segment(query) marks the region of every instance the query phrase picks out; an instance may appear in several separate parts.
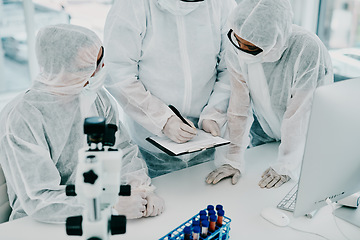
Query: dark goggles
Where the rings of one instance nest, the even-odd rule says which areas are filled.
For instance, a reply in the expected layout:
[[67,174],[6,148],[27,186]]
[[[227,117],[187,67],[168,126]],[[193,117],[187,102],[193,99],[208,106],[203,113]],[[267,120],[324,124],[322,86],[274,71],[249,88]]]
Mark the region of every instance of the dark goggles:
[[237,39],[234,34],[233,30],[231,29],[230,29],[227,35],[231,43],[238,49],[242,51],[250,54],[255,56],[256,55],[264,51],[262,49],[255,46],[247,46],[250,48],[249,50],[241,48],[239,43]]
[[101,45],[102,53],[100,57],[97,61],[97,64],[96,69],[93,76],[95,76],[95,74],[99,72],[102,68],[103,66],[104,60],[103,56],[104,58],[104,47],[102,46]]
[[102,53],[100,57],[97,61],[97,68],[98,68],[103,59],[104,53],[104,47],[102,46],[101,45]]

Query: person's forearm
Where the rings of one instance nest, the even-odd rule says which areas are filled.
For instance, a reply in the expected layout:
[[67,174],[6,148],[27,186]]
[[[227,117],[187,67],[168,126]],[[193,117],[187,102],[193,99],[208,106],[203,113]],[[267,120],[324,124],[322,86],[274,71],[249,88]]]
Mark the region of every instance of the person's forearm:
[[161,135],[161,132],[168,119],[173,113],[166,104],[146,90],[141,82],[135,78],[131,78],[111,85],[105,86],[109,91],[115,98],[120,104],[125,112],[146,129],[156,135]]
[[231,81],[232,87],[231,95],[227,114],[228,118],[229,140],[231,141],[231,145],[227,153],[234,156],[239,153],[244,152],[247,147],[249,142],[248,137],[250,129],[251,113],[249,89],[248,88],[245,81],[242,76],[233,76]]
[[74,216],[82,214],[84,209],[82,205],[78,201],[78,197],[68,197],[65,195],[65,191],[61,190],[62,191],[45,191],[38,195],[40,197],[36,199],[32,197],[27,199],[20,200],[22,207],[28,216],[38,221],[49,223],[65,223],[67,217]]
[[198,126],[199,124],[199,128],[202,128],[202,121],[205,119],[214,120],[218,124],[220,128],[226,123],[227,119],[227,111],[229,103],[230,93],[230,85],[218,82],[216,83],[215,84],[214,89],[210,97],[207,105],[204,109],[200,115],[199,121]]
[[217,153],[215,160],[215,165],[218,166],[225,164],[229,164],[233,167],[243,171],[244,167],[244,154],[247,147],[249,143],[249,133],[252,120],[249,91],[246,85],[246,83],[241,75],[232,76],[231,81],[231,95],[229,103],[229,107],[227,112],[228,120],[227,130],[225,135],[231,142],[230,146],[227,149],[226,155],[221,157],[221,153]]
[[281,129],[281,143],[279,147],[277,162],[272,165],[273,169],[281,175],[287,175],[294,179],[298,179],[300,172],[302,158],[305,146],[306,135],[307,131],[314,89],[303,91],[296,91],[288,106],[283,118]]

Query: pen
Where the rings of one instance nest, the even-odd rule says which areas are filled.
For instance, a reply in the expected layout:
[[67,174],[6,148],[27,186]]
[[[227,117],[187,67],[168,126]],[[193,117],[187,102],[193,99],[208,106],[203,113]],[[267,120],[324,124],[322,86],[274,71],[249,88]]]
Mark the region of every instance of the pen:
[[174,106],[170,105],[169,104],[169,108],[174,112],[176,116],[180,118],[182,121],[182,122],[186,124],[192,128],[194,127],[190,125],[189,122],[188,122],[184,119],[180,113]]

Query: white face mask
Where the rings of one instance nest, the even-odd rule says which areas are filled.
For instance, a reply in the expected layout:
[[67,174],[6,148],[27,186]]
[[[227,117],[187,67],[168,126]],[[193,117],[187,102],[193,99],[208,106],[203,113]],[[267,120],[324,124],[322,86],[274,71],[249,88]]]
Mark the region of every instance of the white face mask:
[[264,60],[263,59],[264,52],[262,52],[256,55],[253,55],[242,51],[238,49],[234,46],[232,46],[235,53],[239,61],[240,62],[248,64],[259,63],[260,63]]
[[158,0],[158,4],[164,9],[165,9],[174,15],[185,15],[193,11],[200,6],[203,2],[185,2],[178,0]]
[[270,62],[275,62],[279,60],[287,47],[286,45],[279,49],[273,48],[268,52],[262,52],[256,55],[252,55],[250,54],[237,49],[234,47],[236,53],[238,57],[239,61],[241,61],[247,64],[259,63]]
[[89,83],[85,86],[82,92],[86,94],[92,93],[96,93],[103,85],[107,75],[107,68],[104,67],[92,77],[88,80]]
[[80,103],[80,107],[81,113],[83,118],[88,117],[90,116],[91,108],[97,96],[97,91],[102,88],[107,75],[107,71],[105,67],[104,67],[92,77],[88,80],[90,82],[84,87],[83,87],[82,91],[79,97]]

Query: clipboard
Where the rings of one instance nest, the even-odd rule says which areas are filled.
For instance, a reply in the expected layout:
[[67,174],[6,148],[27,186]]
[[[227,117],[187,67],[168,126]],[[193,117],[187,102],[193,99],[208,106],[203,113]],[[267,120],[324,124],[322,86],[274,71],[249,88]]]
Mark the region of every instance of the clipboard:
[[194,138],[187,142],[183,143],[177,143],[166,137],[161,137],[155,136],[146,138],[146,140],[164,152],[171,156],[179,156],[185,154],[201,151],[206,149],[213,148],[229,144],[230,141],[220,137],[215,137],[208,133],[202,130],[198,130],[198,134]]

